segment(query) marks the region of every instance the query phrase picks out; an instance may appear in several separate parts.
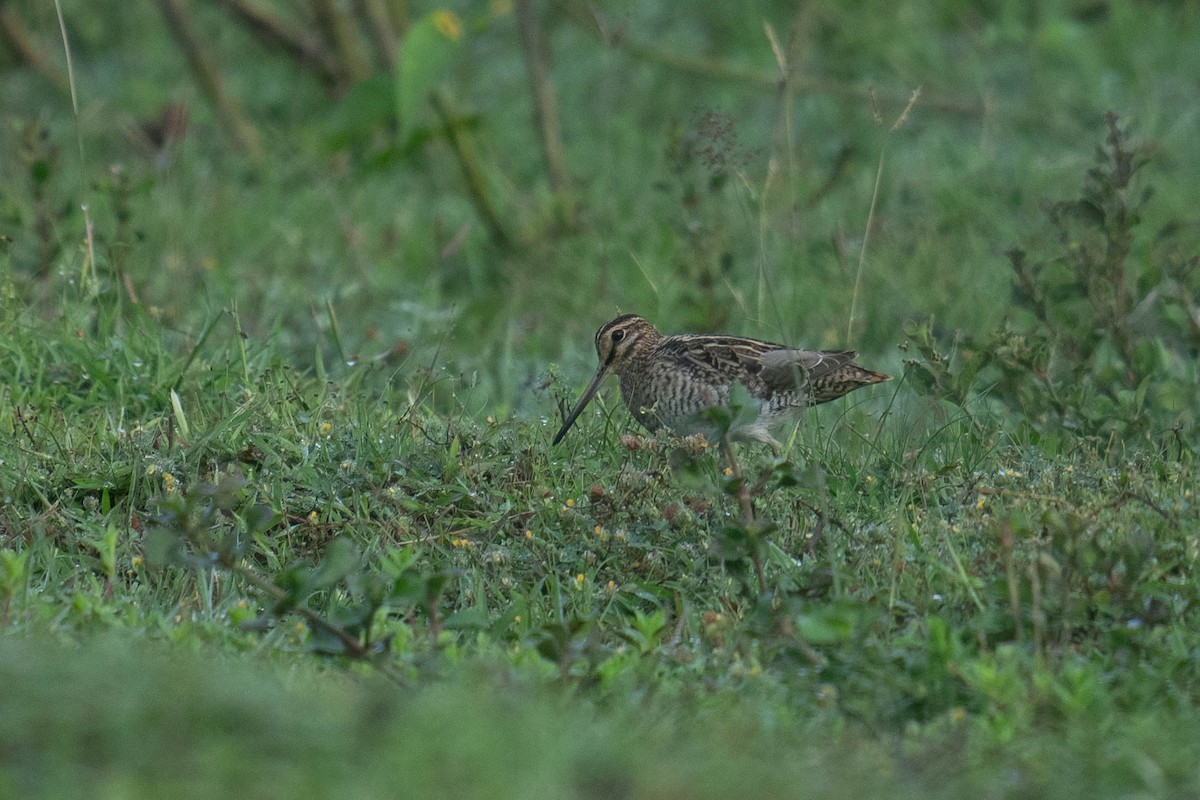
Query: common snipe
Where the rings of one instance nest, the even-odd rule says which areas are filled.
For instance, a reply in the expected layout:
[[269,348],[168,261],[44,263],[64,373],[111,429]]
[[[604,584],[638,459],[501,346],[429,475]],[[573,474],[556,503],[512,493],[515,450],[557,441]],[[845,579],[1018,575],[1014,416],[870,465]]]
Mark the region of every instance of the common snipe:
[[611,372],[619,376],[623,402],[640,424],[652,432],[664,427],[679,435],[700,433],[711,439],[718,434],[717,426],[701,415],[706,409],[729,405],[733,385],[740,384],[761,404],[755,421],[732,428],[730,438],[760,441],[778,450],[779,444],[770,434],[769,427],[796,409],[834,400],[858,388],[889,380],[890,376],[854,364],[855,351],[818,351],[798,349],[755,339],[721,335],[692,334],[664,336],[640,315],[624,314],[601,327],[594,338],[599,362],[595,375],[553,439],[556,445],[565,435]]

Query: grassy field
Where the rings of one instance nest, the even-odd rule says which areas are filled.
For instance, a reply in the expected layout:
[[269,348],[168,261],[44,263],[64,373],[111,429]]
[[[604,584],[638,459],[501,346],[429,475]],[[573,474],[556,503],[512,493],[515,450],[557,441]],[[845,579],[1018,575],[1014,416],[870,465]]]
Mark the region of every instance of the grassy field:
[[[69,77],[54,4],[6,3],[46,61],[23,59],[8,20],[0,50],[0,797],[734,797],[1200,797],[1200,434],[1200,189],[1193,160],[1200,147],[1200,17],[1194,3],[897,4],[769,3],[666,10],[657,4],[412,4],[391,57],[361,19],[345,51],[330,32],[323,61],[294,61],[213,3],[182,7],[242,126],[215,111],[160,8],[66,0],[61,8],[73,62]],[[815,347],[850,347],[896,380],[816,409],[779,435],[782,455],[740,444],[734,466],[708,446],[642,436],[611,385],[557,448],[549,440],[594,368],[594,329],[631,310],[671,332],[717,330]],[[529,32],[545,41],[565,159],[559,180],[531,100]],[[317,42],[335,27],[309,3],[278,2],[287,23]]]

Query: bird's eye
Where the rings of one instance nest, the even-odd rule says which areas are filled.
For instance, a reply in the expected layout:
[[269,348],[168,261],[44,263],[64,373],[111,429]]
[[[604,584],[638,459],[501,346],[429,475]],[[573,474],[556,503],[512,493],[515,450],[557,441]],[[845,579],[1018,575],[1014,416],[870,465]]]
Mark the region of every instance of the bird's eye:
[[611,334],[611,338],[614,343],[617,343],[621,341],[625,338],[625,331],[618,329]]

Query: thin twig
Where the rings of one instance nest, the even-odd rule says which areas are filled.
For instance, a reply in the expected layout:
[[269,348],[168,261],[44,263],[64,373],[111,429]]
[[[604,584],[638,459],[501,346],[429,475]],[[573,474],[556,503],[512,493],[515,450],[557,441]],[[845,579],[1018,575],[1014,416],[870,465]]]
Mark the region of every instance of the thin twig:
[[60,0],[54,0],[65,55],[75,127],[77,145],[80,161],[80,172],[81,192],[85,200],[81,205],[84,218],[87,259],[81,270],[81,285],[86,284],[85,280],[90,271],[93,287],[98,286],[92,222],[90,211],[90,204],[87,199],[89,195],[86,178],[86,161],[81,127],[79,123],[78,97],[73,67],[73,61]]
[[852,341],[853,335],[853,329],[856,317],[856,308],[861,286],[862,276],[865,270],[866,257],[870,238],[881,180],[885,161],[886,144],[880,151],[872,193],[858,261],[848,318],[846,341]]
[[816,506],[800,498],[796,498],[795,502],[805,508],[818,517],[819,520],[832,524],[844,533],[850,533],[849,528],[839,519]]
[[258,162],[264,158],[258,132],[245,116],[236,97],[226,92],[216,65],[204,47],[179,0],[156,0],[170,33],[183,51],[199,87],[213,108],[226,132],[246,154]]
[[42,50],[34,42],[18,11],[10,2],[0,2],[0,39],[7,43],[18,57],[62,92],[68,93],[72,90],[67,76],[45,57]]
[[410,12],[408,0],[385,0],[389,10],[388,17],[393,29],[393,35],[397,40],[401,40],[407,32],[410,24]]
[[1023,622],[1021,614],[1020,591],[1014,557],[1014,534],[1010,521],[1005,520],[1000,531],[1000,544],[1006,572],[1006,580],[1009,597],[1010,610],[1014,623],[1015,638],[1018,643],[1024,640]]
[[853,149],[848,143],[841,146],[824,182],[805,199],[803,207],[807,210],[812,210],[830,193],[842,178],[853,154]]
[[559,202],[562,221],[570,227],[574,225],[574,209],[566,169],[555,89],[549,78],[549,57],[548,48],[538,15],[532,6],[532,0],[515,0],[515,11],[533,102],[534,123],[539,133],[546,165],[548,180]]
[[247,0],[217,0],[229,15],[241,23],[265,45],[280,50],[298,62],[316,70],[323,81],[331,85],[336,83],[339,76],[336,62],[326,50],[319,38],[293,28],[289,24],[266,9],[258,7]]
[[356,0],[356,9],[383,65],[391,72],[395,69],[398,61],[397,44],[397,37],[387,4],[384,0]]
[[[780,78],[775,70],[760,70],[740,67],[717,60],[682,55],[632,40],[622,31],[616,31],[604,22],[594,4],[588,4],[586,10],[580,11],[581,3],[568,3],[568,19],[606,45],[620,50],[636,58],[705,77],[754,85],[776,90]],[[797,76],[791,80],[793,89],[812,93],[865,99],[873,89],[863,85],[827,79]],[[979,120],[994,109],[982,100],[977,101],[934,96],[925,98],[924,106],[938,112]],[[888,102],[901,102],[905,96],[891,91],[882,98]]]
[[754,567],[761,595],[768,593],[764,567],[762,562],[760,542],[757,537],[758,532],[752,499],[744,476],[727,433],[721,437],[721,448],[737,487],[735,495],[739,505],[743,525],[750,534],[755,537],[750,548],[751,560]]
[[1033,650],[1035,657],[1040,659],[1044,654],[1046,618],[1042,606],[1042,584],[1040,570],[1040,552],[1035,550],[1034,557],[1029,565],[1031,600],[1031,615],[1033,631]]
[[[373,659],[374,650],[343,628],[328,621],[302,601],[288,604],[288,609],[303,618],[312,628],[320,630],[335,638],[345,647],[347,656],[370,663],[384,675],[398,684],[402,684],[403,680],[399,673],[392,668],[390,664]],[[242,564],[233,555],[223,555],[217,559],[219,564],[277,602],[288,602],[289,595],[287,591]]]
[[[865,267],[869,241],[872,230],[879,189],[881,183],[887,149],[891,135],[904,125],[921,92],[919,87],[910,94],[908,102],[887,133],[880,151],[868,214],[862,242],[851,301],[847,329],[846,341],[852,341],[857,303],[861,287],[861,282]],[[875,95],[872,89],[871,96],[875,117],[879,122],[879,112],[875,102]]]
[[[789,199],[794,197],[797,186],[796,152],[793,125],[793,103],[794,95],[792,70],[788,56],[780,42],[773,26],[764,20],[763,27],[779,71],[779,78],[777,82],[779,105],[776,123],[777,128],[782,128],[782,145],[785,158],[787,179],[786,183],[789,211],[794,230],[797,223],[795,214],[796,204]],[[764,188],[762,205],[765,210],[767,197]],[[769,166],[768,176],[772,171]]]
[[342,11],[333,0],[312,0],[311,5],[329,41],[338,55],[339,73],[344,83],[350,84],[367,76],[370,72],[369,63],[361,51],[353,20],[350,16]]
[[751,496],[740,466],[727,435],[722,437],[721,444],[722,453],[726,459],[732,476],[737,482],[738,488],[735,496],[739,504],[743,524],[747,526],[753,525],[755,521],[755,515]]
[[430,101],[444,126],[463,175],[470,196],[478,214],[489,232],[494,243],[502,247],[510,246],[512,240],[491,198],[481,164],[473,143],[463,125],[451,108],[448,100],[439,91],[431,93]]

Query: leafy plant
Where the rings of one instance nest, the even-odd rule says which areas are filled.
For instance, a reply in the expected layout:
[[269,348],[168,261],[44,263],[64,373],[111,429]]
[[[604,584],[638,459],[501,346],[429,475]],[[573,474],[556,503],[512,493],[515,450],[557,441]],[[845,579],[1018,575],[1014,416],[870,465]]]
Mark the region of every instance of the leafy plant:
[[1039,430],[1075,429],[1088,435],[1132,439],[1195,426],[1193,399],[1200,388],[1196,357],[1200,352],[1200,310],[1195,299],[1200,291],[1200,258],[1193,241],[1182,239],[1186,226],[1170,220],[1146,240],[1144,211],[1154,192],[1137,178],[1154,153],[1149,145],[1134,141],[1116,115],[1109,113],[1107,139],[1096,151],[1094,166],[1086,173],[1080,197],[1042,205],[1055,247],[1015,247],[1007,254],[1013,273],[1012,306],[1002,325],[988,337],[964,337],[956,367],[938,352],[928,328],[910,327],[909,334],[922,358],[906,362],[916,388],[963,406],[972,388],[987,387],[987,394],[1026,416]]
[[[368,660],[388,650],[391,637],[374,638],[380,613],[421,612],[428,620],[434,643],[441,628],[440,604],[450,573],[419,569],[412,549],[386,554],[381,569],[365,564],[359,548],[348,539],[333,540],[316,563],[293,563],[269,578],[251,564],[250,544],[274,525],[278,515],[246,493],[245,481],[227,475],[216,484],[203,484],[165,501],[147,547],[151,563],[205,569],[218,568],[230,571],[264,595],[264,613],[241,624],[245,629],[266,631],[288,614],[300,615],[311,631],[308,647],[318,653]],[[386,662],[375,662],[385,674],[396,677]]]

